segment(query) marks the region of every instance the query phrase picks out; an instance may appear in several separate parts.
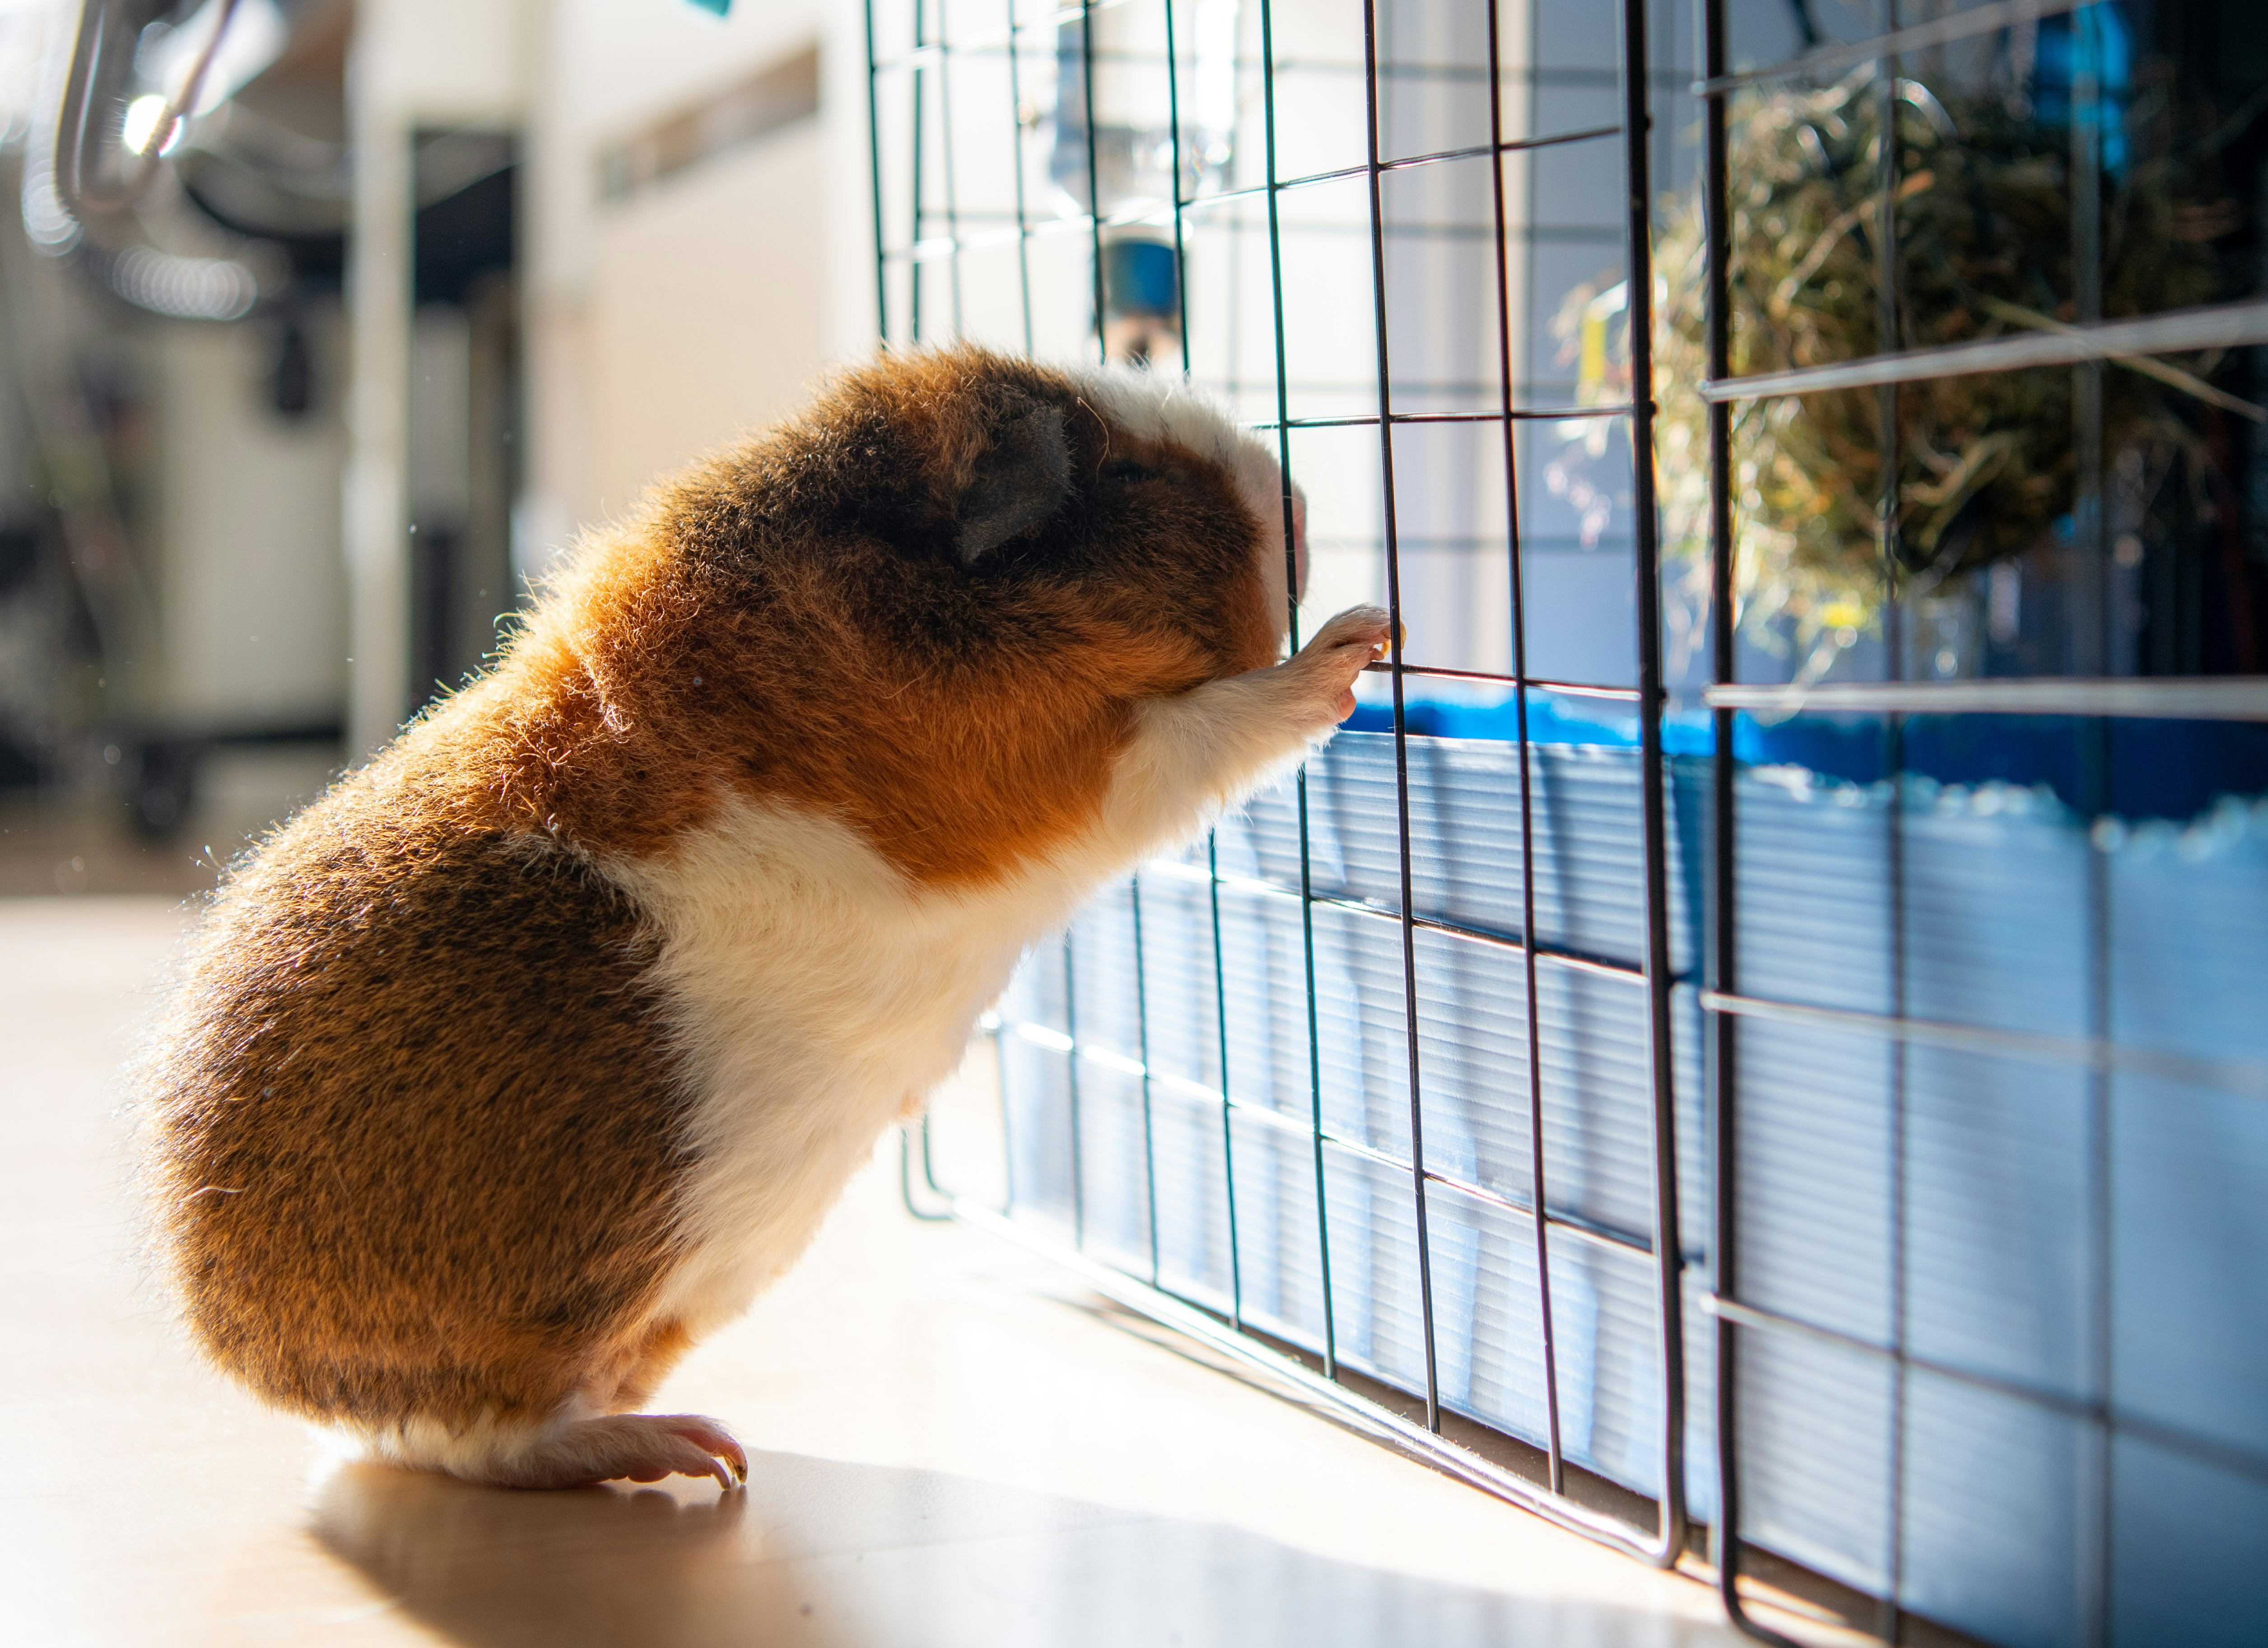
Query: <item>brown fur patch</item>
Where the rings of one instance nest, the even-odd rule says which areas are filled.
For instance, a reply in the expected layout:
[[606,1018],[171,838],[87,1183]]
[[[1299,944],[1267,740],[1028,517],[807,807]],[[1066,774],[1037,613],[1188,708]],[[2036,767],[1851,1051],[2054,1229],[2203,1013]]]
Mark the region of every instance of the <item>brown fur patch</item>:
[[682,1163],[675,1123],[685,1100],[659,1016],[639,982],[647,960],[628,902],[559,847],[506,835],[374,773],[300,820],[217,904],[188,986],[200,1012],[167,1062],[157,1161],[174,1272],[193,1327],[215,1357],[271,1402],[301,1414],[390,1420],[423,1414],[461,1424],[482,1412],[539,1418],[578,1387],[597,1345],[636,1332],[671,1252],[671,1196]]
[[671,1320],[653,1324],[633,1351],[630,1366],[618,1383],[610,1405],[619,1410],[630,1410],[643,1406],[677,1363],[692,1348],[692,1336],[681,1321]]

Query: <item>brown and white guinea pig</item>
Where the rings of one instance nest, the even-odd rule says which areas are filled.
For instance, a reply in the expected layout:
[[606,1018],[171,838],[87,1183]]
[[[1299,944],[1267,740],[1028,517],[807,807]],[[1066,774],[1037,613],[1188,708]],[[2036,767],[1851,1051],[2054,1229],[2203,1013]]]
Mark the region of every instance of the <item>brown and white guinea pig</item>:
[[1331,732],[1388,627],[1375,608],[1342,614],[1287,662],[1283,484],[1267,449],[1199,401],[1152,379],[1057,371],[968,349],[893,357],[843,375],[801,416],[656,489],[632,520],[589,541],[494,666],[274,835],[231,874],[209,910],[145,1078],[148,1176],[161,1261],[202,1350],[269,1403],[337,1429],[382,1460],[531,1488],[685,1474],[745,1477],[745,1453],[715,1420],[635,1413],[687,1348],[738,1313],[795,1259],[878,1137],[949,1073],[1020,956],[1108,879],[1195,831]]

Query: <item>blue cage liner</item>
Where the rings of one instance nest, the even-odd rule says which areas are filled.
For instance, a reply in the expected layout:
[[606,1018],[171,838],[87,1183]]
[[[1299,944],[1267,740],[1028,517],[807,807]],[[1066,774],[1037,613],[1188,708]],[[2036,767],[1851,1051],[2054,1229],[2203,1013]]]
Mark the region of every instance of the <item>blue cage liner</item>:
[[[2189,1063],[2140,1070],[1890,1041],[1867,1026],[1744,1018],[1737,1066],[1743,1301],[1826,1332],[1749,1331],[1740,1360],[1744,1534],[1837,1580],[1898,1600],[1942,1622],[2011,1645],[2074,1642],[2100,1460],[2110,1460],[2113,1614],[2191,1644],[2268,1641],[2258,1576],[2268,1556],[2268,802],[2220,798],[2190,818],[2081,819],[2054,781],[1851,780],[1780,763],[1743,769],[1735,793],[1741,993],[1780,1002],[2073,1039],[2088,1036],[2092,958],[2108,956],[2109,1041]],[[1311,1350],[1324,1342],[1313,1121],[1320,1114],[1335,1351],[1345,1365],[1413,1392],[1425,1385],[1412,1187],[1393,739],[1347,731],[1307,769],[1314,990],[1311,1047],[1295,792],[1265,793],[1189,856],[1147,865],[1027,961],[1001,1006],[1013,1214],[1077,1234],[1089,1254]],[[1616,727],[1536,715],[1534,783],[1536,977],[1550,1273],[1565,1456],[1639,1492],[1658,1495],[1662,1379],[1654,1335],[1638,757]],[[1546,1429],[1530,1163],[1526,1012],[1517,747],[1469,734],[1407,741],[1414,913],[1414,968],[1427,1170],[1431,1270],[1443,1405],[1542,1446]],[[1690,746],[1670,760],[1674,1066],[1688,1311],[1688,1493],[1697,1517],[1715,1516],[1712,1319],[1702,1311],[1712,1216],[1693,963],[1700,925],[1710,763]],[[2090,1086],[2108,1081],[2108,1252],[2094,1257]],[[2108,948],[2089,935],[2089,878],[2107,885]]]

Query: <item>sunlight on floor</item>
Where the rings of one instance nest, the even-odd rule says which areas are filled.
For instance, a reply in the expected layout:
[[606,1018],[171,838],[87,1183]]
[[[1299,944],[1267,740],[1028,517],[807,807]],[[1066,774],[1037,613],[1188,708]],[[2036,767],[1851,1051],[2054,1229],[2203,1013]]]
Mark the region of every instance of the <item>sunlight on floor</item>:
[[1632,1648],[1735,1642],[1702,1585],[1643,1569],[1118,1328],[1062,1274],[979,1232],[915,1224],[897,1208],[893,1152],[861,1177],[805,1262],[740,1323],[690,1357],[656,1405],[720,1416],[750,1445],[753,1480],[742,1497],[681,1482],[666,1490],[510,1494],[357,1465],[326,1466],[313,1440],[192,1363],[135,1261],[118,1072],[180,926],[171,905],[151,898],[0,901],[0,1101],[13,1164],[0,1218],[0,1310],[14,1344],[0,1393],[0,1454],[13,1467],[0,1545],[11,1640],[29,1643],[690,1644],[762,1642],[907,1645],[1504,1644]]

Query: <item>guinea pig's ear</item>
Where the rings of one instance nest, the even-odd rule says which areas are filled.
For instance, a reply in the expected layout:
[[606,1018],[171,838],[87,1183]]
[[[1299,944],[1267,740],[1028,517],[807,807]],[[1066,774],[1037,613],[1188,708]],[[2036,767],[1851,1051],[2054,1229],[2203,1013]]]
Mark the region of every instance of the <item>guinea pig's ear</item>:
[[991,428],[990,445],[975,464],[972,478],[958,501],[955,548],[961,564],[970,565],[1010,540],[1045,522],[1061,507],[1071,491],[1071,457],[1064,413],[1053,405],[1027,403],[999,419]]

